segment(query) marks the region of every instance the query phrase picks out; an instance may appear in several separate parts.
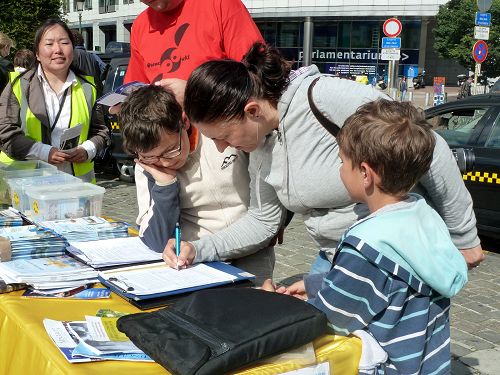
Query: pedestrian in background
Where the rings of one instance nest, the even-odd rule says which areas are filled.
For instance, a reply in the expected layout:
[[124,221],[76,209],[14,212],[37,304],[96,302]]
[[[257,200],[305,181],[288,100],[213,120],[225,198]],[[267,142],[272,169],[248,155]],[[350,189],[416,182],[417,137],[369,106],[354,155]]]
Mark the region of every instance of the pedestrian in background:
[[78,69],[86,75],[93,76],[97,91],[98,98],[102,94],[104,77],[107,67],[107,66],[98,55],[90,52],[85,49],[83,37],[77,30],[72,29],[71,32],[75,42],[73,54],[73,66]]
[[400,100],[401,102],[406,100],[407,86],[407,80],[406,76],[403,76],[400,81],[399,86],[400,96]]
[[34,53],[27,49],[20,49],[15,53],[13,61],[14,69],[15,72],[22,73],[27,70],[32,68],[35,64],[36,59]]
[[11,61],[6,58],[10,53],[10,49],[15,45],[14,41],[4,33],[0,31],[0,95],[3,90],[9,81],[9,72],[14,71],[14,67]]

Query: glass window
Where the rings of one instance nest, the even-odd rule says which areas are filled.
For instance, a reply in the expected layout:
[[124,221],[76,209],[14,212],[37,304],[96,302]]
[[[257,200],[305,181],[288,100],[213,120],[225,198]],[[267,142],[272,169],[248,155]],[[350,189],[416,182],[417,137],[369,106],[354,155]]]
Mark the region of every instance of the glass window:
[[488,109],[480,109],[461,109],[439,115],[429,120],[431,124],[443,137],[449,144],[456,145],[468,145],[470,137],[476,126]]
[[302,23],[294,22],[288,22],[284,23],[277,23],[277,33],[278,37],[277,41],[276,46],[281,47],[298,47],[302,45],[301,41],[300,32],[301,27]]
[[489,137],[488,138],[485,145],[486,147],[499,148],[500,148],[500,113],[499,113],[493,125],[493,127]]
[[323,47],[333,47],[333,48],[337,46],[337,23],[333,21],[329,22],[318,22],[314,24],[313,41],[313,46],[318,48]]
[[351,48],[377,48],[380,44],[380,34],[381,26],[378,21],[353,21],[352,24]]
[[351,21],[347,21],[343,22],[339,22],[338,27],[338,42],[337,40],[338,47],[345,48],[350,48],[351,25]]
[[92,0],[85,0],[85,9],[90,10],[92,9]]
[[256,22],[257,25],[264,39],[267,43],[271,45],[276,46],[276,33],[277,23],[275,22]]
[[401,39],[401,44],[402,48],[407,49],[420,49],[420,35],[421,23],[418,21],[402,21],[402,31],[400,35]]

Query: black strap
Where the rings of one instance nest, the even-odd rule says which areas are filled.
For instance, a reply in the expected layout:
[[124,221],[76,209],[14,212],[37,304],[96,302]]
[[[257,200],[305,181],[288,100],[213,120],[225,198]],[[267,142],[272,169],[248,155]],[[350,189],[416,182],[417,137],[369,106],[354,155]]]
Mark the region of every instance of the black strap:
[[312,94],[313,89],[315,85],[322,77],[318,77],[311,83],[308,89],[308,101],[312,112],[321,125],[330,133],[335,137],[336,137],[340,129],[340,127],[335,123],[327,118],[317,107],[314,102]]
[[54,120],[53,124],[50,128],[51,133],[54,129],[56,125],[62,111],[66,98],[68,91],[70,87],[67,87],[65,91],[58,111]]

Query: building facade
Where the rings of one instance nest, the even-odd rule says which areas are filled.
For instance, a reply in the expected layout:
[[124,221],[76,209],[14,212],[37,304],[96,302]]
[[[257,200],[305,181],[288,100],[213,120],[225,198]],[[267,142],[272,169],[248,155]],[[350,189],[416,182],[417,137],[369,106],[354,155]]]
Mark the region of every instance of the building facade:
[[[448,0],[419,0],[415,1],[393,0],[243,0],[267,42],[279,48],[286,57],[295,62],[295,66],[311,63],[316,64],[322,72],[358,75],[365,74],[372,81],[388,73],[388,61],[382,60],[380,54],[383,22],[389,17],[396,17],[402,22],[401,45],[401,58],[398,63],[398,75],[411,77],[425,69],[429,81],[433,75],[445,76],[454,83],[457,74],[464,71],[456,63],[439,59],[433,49],[432,27],[440,5],[444,4]],[[104,51],[108,41],[128,42],[130,38],[130,27],[135,18],[146,6],[138,0],[86,0],[81,26],[89,50]],[[65,6],[70,26],[76,29],[79,25],[75,0],[66,0]]]

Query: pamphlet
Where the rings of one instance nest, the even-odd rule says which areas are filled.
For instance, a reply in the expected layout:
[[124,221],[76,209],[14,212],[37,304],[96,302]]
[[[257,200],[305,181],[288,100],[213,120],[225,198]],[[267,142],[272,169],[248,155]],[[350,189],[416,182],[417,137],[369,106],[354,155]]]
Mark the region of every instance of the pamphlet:
[[86,316],[86,321],[57,321],[49,319],[44,319],[43,323],[47,332],[56,345],[69,362],[86,362],[94,360],[121,360],[154,362],[151,358],[145,354],[130,341],[124,334],[117,330],[116,325],[117,318],[104,318],[92,316]]
[[129,94],[136,90],[140,88],[149,85],[138,81],[133,81],[118,87],[115,91],[109,93],[101,97],[97,101],[97,103],[103,105],[110,107],[123,102]]
[[80,137],[82,130],[82,124],[80,123],[72,127],[65,129],[62,133],[60,139],[60,144],[59,149],[63,151],[69,152],[78,146]]

